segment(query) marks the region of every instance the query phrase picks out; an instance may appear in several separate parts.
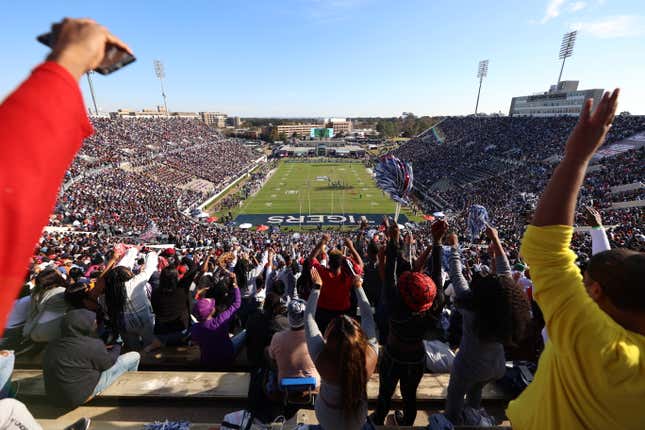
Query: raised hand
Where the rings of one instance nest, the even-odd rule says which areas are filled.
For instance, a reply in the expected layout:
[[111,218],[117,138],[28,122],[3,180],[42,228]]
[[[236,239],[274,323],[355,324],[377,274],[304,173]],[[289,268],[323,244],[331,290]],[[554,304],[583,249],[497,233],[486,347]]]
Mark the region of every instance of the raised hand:
[[539,200],[532,222],[536,226],[563,225],[569,226],[573,225],[577,196],[584,179],[587,165],[595,151],[600,147],[610,127],[616,111],[619,90],[615,89],[611,96],[606,93],[596,108],[595,112],[591,114],[591,103],[589,99],[585,104],[579,120],[566,145],[564,158],[555,170]]
[[353,248],[353,243],[351,239],[347,237],[343,239],[343,242],[346,247],[350,249]]
[[447,238],[447,241],[446,241],[448,245],[454,247],[458,246],[458,238],[456,234],[454,233],[450,233]]
[[585,102],[579,120],[567,142],[565,150],[565,160],[577,162],[588,162],[596,151],[602,144],[614,118],[618,103],[619,89],[615,89],[611,95],[607,91],[603,96],[593,113],[591,112],[592,106],[592,100],[590,99]]
[[91,19],[74,19],[66,18],[61,22],[53,25],[51,30],[59,32],[56,43],[48,59],[58,63],[65,68],[78,80],[86,72],[94,69],[99,66],[104,58],[107,44],[115,45],[132,54],[130,48],[122,41],[110,33],[108,29]]
[[432,224],[431,229],[432,238],[435,243],[440,243],[445,235],[448,229],[448,223],[443,220],[437,220]]
[[602,218],[599,212],[594,208],[590,206],[584,206],[584,214],[586,222],[592,227],[602,227]]
[[492,241],[499,240],[498,232],[497,229],[489,224],[486,224],[485,229],[485,233],[487,238]]
[[354,288],[358,288],[362,287],[363,281],[362,277],[361,277],[357,275],[353,278],[353,282],[352,284]]

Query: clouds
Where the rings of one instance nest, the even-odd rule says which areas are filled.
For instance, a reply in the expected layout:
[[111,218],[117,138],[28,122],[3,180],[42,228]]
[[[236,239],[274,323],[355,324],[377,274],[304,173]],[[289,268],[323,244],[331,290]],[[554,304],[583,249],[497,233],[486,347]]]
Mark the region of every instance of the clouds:
[[619,15],[605,18],[594,21],[578,22],[571,24],[571,29],[580,31],[582,33],[603,39],[640,36],[645,34],[645,20],[642,16],[624,15]]
[[562,7],[564,6],[565,0],[550,0],[547,6],[545,15],[541,21],[542,25],[543,24],[554,18],[558,17],[560,15]]
[[549,0],[546,9],[545,14],[540,23],[544,24],[551,20],[560,16],[563,10],[565,10],[570,13],[575,13],[584,9],[588,6],[587,2],[578,0],[577,1],[563,0]]
[[568,10],[573,13],[574,13],[581,10],[586,8],[587,7],[587,3],[583,1],[576,1],[574,2],[569,4],[568,6]]

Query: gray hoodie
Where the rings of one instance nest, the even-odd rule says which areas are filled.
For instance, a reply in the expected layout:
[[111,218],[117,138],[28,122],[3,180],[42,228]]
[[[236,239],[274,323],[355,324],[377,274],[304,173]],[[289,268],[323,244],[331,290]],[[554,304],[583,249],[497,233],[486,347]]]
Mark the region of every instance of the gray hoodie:
[[47,396],[53,403],[67,407],[76,407],[86,402],[95,390],[102,372],[115,364],[120,352],[120,347],[116,346],[108,352],[103,342],[96,337],[96,313],[85,309],[77,309],[68,312],[63,319],[61,326],[62,337],[50,343],[46,348],[43,363],[43,374]]

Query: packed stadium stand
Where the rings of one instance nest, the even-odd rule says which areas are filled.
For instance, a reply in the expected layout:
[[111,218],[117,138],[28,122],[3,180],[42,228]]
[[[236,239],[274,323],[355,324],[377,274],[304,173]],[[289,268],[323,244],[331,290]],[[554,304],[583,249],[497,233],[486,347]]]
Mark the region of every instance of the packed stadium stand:
[[[47,405],[52,399],[46,376],[48,351],[42,341],[20,341],[13,379],[19,397],[49,429],[71,423],[81,415],[92,416],[100,428],[139,428],[142,421],[190,419],[194,428],[231,418],[230,412],[250,408],[270,420],[285,414],[292,422],[319,423],[317,405],[325,399],[284,404],[286,389],[275,388],[280,351],[272,342],[280,333],[300,329],[290,303],[298,302],[302,313],[313,292],[311,266],[327,271],[312,258],[323,242],[332,248],[349,247],[348,262],[363,260],[364,266],[351,269],[363,274],[366,299],[374,311],[380,348],[389,343],[385,333],[398,327],[387,323],[380,310],[388,300],[378,279],[378,250],[391,240],[391,229],[357,227],[358,231],[258,231],[192,217],[189,211],[253,167],[257,168],[235,197],[228,197],[215,204],[218,210],[232,207],[261,188],[274,164],[258,160],[261,155],[195,121],[176,119],[136,120],[93,118],[96,134],[87,139],[68,172],[47,228],[35,250],[28,280],[31,286],[41,283],[42,273],[57,272],[66,278],[56,287],[66,303],[65,312],[85,307],[98,312],[101,340],[110,345],[131,338],[132,330],[115,321],[115,299],[107,291],[124,284],[128,294],[120,315],[139,315],[150,336],[134,329],[136,343],[126,347],[141,354],[137,371],[127,372],[87,404],[68,409]],[[413,162],[417,202],[430,213],[443,211],[451,229],[466,241],[460,258],[469,281],[507,267],[530,296],[532,281],[519,252],[520,240],[540,192],[551,175],[550,157],[561,153],[576,120],[569,118],[448,118],[442,121],[435,132],[427,132],[396,149],[392,154]],[[399,389],[393,395],[394,407],[403,408],[408,416],[383,410],[383,356],[366,384],[366,410],[377,425],[380,412],[388,416],[384,424],[424,425],[445,407],[454,352],[463,339],[465,327],[456,302],[447,297],[419,337],[425,339],[414,413]],[[594,206],[601,214],[610,246],[644,251],[643,209],[639,206],[616,210],[612,204],[642,200],[645,176],[642,147],[597,160],[586,177],[579,202]],[[519,345],[502,349],[503,361],[534,364],[509,366],[504,379],[485,385],[477,408],[466,408],[456,423],[470,425],[509,424],[503,409],[526,385],[518,374],[532,368],[545,345],[539,333],[545,324],[534,301],[528,337]],[[230,315],[219,329],[224,335],[215,346],[231,356],[215,365],[205,360],[205,345],[190,328],[206,324],[195,303],[212,300],[211,315]],[[506,263],[489,254],[486,239],[468,237],[468,210],[474,203],[486,207],[503,245]],[[422,254],[434,235],[430,222],[421,222],[400,233],[407,238],[398,258],[403,268],[430,257]],[[645,117],[617,117],[605,147],[645,130]],[[592,240],[587,232],[576,232],[572,245],[582,265],[592,256]],[[136,292],[112,275],[118,265],[146,277]],[[454,278],[449,256],[428,264],[428,269],[439,264]],[[141,298],[147,310],[133,312],[131,306]],[[577,213],[576,224],[585,226],[588,219]],[[212,184],[212,188],[191,187],[197,182]],[[42,301],[44,296],[26,294],[25,298]],[[261,395],[261,407],[248,400]],[[327,324],[318,312],[316,323]],[[331,260],[333,251],[318,258]],[[297,345],[305,347],[304,332]],[[428,323],[415,320],[415,328]]]

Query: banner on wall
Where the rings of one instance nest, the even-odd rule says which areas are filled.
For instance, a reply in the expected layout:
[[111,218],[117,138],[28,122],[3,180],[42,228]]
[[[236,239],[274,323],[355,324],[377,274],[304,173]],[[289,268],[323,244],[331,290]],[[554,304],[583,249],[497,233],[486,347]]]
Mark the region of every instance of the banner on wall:
[[[317,225],[359,225],[361,221],[361,217],[365,217],[369,225],[377,225],[381,224],[384,214],[315,214],[310,215],[288,214],[250,214],[240,215],[234,220],[238,224],[249,223],[253,225],[275,225],[279,226],[300,225],[316,226]],[[401,225],[408,222],[408,217],[400,213],[398,221]],[[389,214],[390,217],[394,217],[394,214]]]

